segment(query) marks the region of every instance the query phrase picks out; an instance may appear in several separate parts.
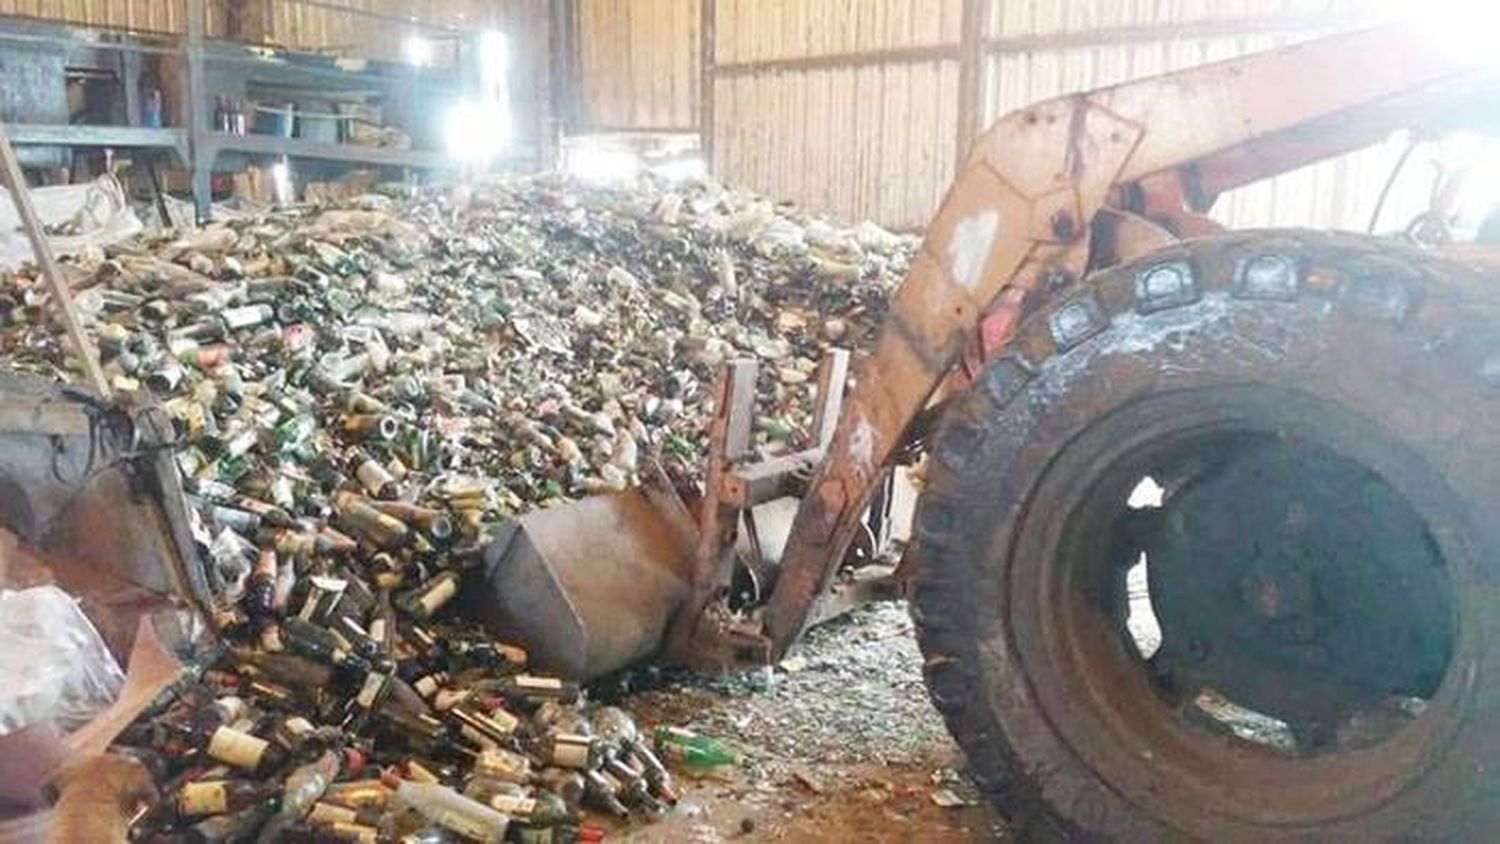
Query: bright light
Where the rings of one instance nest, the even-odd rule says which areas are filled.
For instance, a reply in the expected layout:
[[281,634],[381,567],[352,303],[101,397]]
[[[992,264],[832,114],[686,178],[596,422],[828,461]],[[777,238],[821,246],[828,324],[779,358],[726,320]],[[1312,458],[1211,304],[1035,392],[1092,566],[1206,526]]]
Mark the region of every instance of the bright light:
[[404,55],[407,62],[416,67],[426,67],[432,63],[434,56],[434,45],[430,40],[418,35],[407,36],[403,46]]
[[632,182],[643,174],[674,182],[704,179],[707,174],[704,160],[695,156],[687,156],[653,164],[625,145],[606,139],[590,139],[578,138],[571,140],[564,150],[562,168],[564,172],[581,180],[598,184],[620,184]]
[[640,173],[642,165],[640,157],[628,151],[591,146],[571,149],[566,156],[564,167],[566,172],[582,180],[597,183],[612,183],[633,181]]
[[509,101],[508,80],[509,49],[506,34],[496,31],[485,31],[477,39],[479,74],[478,98],[462,98],[450,107],[444,122],[445,143],[450,157],[470,165],[483,166],[494,160],[511,140],[513,124]]
[[670,181],[683,181],[700,180],[706,177],[707,173],[706,165],[703,159],[698,157],[693,157],[674,160],[651,167],[651,173],[663,179]]
[[1145,476],[1131,492],[1127,500],[1127,507],[1134,509],[1160,508],[1164,502],[1165,490],[1152,476]]
[[1429,0],[1416,11],[1418,24],[1444,48],[1466,63],[1493,63],[1496,55],[1492,36],[1500,22],[1500,7],[1491,0]]
[[272,183],[275,200],[278,205],[287,205],[293,202],[294,198],[293,185],[289,166],[286,161],[280,161],[271,166]]
[[1455,227],[1464,232],[1477,231],[1500,203],[1500,140],[1471,133],[1457,133],[1443,138],[1441,156],[1449,172],[1455,174],[1457,193],[1451,213]]
[[478,102],[466,98],[460,100],[450,107],[444,123],[445,144],[449,155],[460,162],[482,166],[494,160],[510,140],[512,127],[509,109],[504,103]]
[[503,101],[508,100],[507,80],[509,63],[509,48],[508,39],[505,33],[497,31],[486,31],[480,35],[478,42],[481,95]]

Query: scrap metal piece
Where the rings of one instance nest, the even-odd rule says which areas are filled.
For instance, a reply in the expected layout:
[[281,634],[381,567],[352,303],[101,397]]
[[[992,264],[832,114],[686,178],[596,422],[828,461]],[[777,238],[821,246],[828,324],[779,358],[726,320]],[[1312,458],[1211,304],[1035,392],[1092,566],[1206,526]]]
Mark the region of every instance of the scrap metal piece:
[[482,567],[471,574],[461,593],[466,615],[480,622],[497,635],[524,644],[535,665],[571,679],[591,679],[651,655],[659,649],[669,621],[688,596],[696,534],[687,513],[671,490],[657,483],[620,493],[586,498],[564,508],[538,510],[502,523],[484,553]]

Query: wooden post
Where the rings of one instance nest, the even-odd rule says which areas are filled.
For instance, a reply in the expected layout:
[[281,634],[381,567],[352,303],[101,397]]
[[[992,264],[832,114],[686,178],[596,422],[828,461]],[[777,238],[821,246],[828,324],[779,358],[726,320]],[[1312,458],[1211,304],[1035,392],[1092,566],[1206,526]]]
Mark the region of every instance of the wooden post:
[[579,74],[579,44],[577,34],[578,0],[550,0],[550,21],[552,100],[552,114],[559,127],[559,135],[577,131],[581,124],[579,100],[581,89]]
[[75,309],[68,284],[56,262],[41,222],[38,218],[20,165],[3,127],[0,127],[0,171],[34,252],[37,264],[51,291],[53,300],[75,352],[79,358],[88,382],[101,397],[110,398],[111,390],[98,361],[97,353],[91,341],[84,332]]
[[184,40],[184,96],[183,120],[187,135],[191,161],[193,198],[199,222],[207,220],[211,200],[212,174],[215,152],[209,140],[207,94],[203,60],[204,14],[204,0],[185,0],[186,22]]
[[549,4],[532,4],[525,7],[526,31],[541,30],[540,37],[535,39],[529,60],[535,71],[541,78],[535,88],[534,102],[538,137],[538,168],[549,171],[556,169],[558,161],[558,141],[559,125],[555,108],[557,79],[555,54],[560,50],[560,39],[554,23],[555,19],[553,7]]
[[985,57],[984,44],[992,0],[963,0],[961,19],[961,32],[959,56],[959,79],[958,108],[955,143],[955,173],[960,170],[972,144],[981,131],[983,79]]
[[119,68],[125,124],[132,127],[142,125],[141,90],[142,64],[142,53],[132,50],[121,50],[119,57]]
[[698,95],[698,118],[701,152],[707,172],[712,175],[717,169],[714,158],[714,90],[716,51],[715,41],[717,0],[700,0],[699,50],[700,60]]

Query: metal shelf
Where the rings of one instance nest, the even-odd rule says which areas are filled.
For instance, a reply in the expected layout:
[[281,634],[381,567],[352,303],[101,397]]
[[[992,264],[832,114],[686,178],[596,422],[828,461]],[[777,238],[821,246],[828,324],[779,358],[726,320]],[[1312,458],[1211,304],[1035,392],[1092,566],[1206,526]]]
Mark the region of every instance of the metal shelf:
[[[142,54],[180,55],[179,126],[170,128],[38,123],[19,123],[5,127],[14,145],[141,150],[140,158],[172,156],[190,170],[194,202],[201,217],[208,211],[215,171],[270,157],[344,163],[355,166],[453,173],[464,167],[430,145],[420,150],[389,149],[273,135],[229,135],[211,129],[212,91],[224,79],[243,80],[247,97],[252,89],[296,88],[317,92],[319,101],[381,94],[410,107],[406,113],[396,108],[397,121],[417,122],[415,135],[425,128],[419,106],[449,99],[470,87],[473,69],[460,62],[449,70],[417,69],[400,62],[372,61],[350,67],[320,56],[209,38],[206,32],[208,0],[183,0],[182,34],[65,26],[53,21],[39,21],[0,15],[0,43],[15,42],[55,48],[71,55],[80,51],[119,52],[126,95],[126,114],[138,114],[138,105],[131,102],[138,85]],[[510,148],[499,163],[510,168],[533,167],[542,155],[545,143]],[[33,120],[59,120],[51,114]]]
[[393,83],[415,80],[424,85],[439,84],[447,87],[453,84],[446,73],[384,61],[368,60],[359,67],[342,67],[304,53],[214,40],[204,40],[202,57],[206,63],[229,65],[239,67],[247,78],[271,84],[284,83],[304,83],[312,79],[337,88],[351,87],[387,86]]
[[106,147],[182,149],[187,135],[182,129],[66,124],[7,124],[3,127],[13,145],[49,145],[75,147]]
[[439,170],[454,169],[454,163],[441,153],[359,146],[354,144],[329,143],[298,138],[288,138],[266,135],[231,135],[220,133],[206,133],[200,136],[198,154],[228,152],[270,155],[283,155],[295,158],[348,162],[381,166],[408,167]]

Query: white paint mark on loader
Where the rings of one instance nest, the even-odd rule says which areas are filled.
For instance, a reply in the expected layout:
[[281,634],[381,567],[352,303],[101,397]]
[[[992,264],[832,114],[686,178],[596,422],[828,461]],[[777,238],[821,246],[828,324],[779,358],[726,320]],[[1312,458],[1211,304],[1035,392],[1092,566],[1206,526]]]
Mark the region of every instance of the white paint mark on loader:
[[989,210],[966,218],[955,225],[948,247],[951,275],[958,284],[966,289],[974,289],[980,282],[998,230],[999,220],[998,210]]

